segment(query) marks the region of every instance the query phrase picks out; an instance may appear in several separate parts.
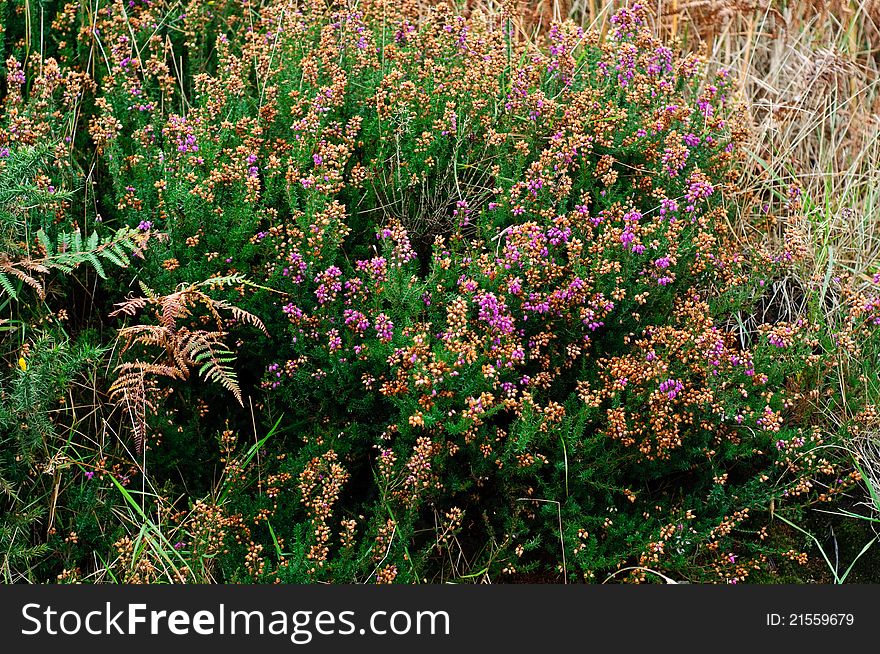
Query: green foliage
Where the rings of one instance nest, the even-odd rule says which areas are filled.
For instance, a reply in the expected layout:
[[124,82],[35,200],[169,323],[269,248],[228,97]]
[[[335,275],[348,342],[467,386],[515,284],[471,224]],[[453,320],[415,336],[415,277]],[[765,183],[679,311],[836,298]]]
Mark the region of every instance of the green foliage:
[[[100,1],[94,9],[54,5],[53,40],[36,65],[11,49],[0,139],[0,214],[4,360],[12,372],[0,396],[0,425],[7,427],[0,469],[9,509],[0,529],[7,578],[114,581],[355,582],[654,579],[730,582],[774,579],[770,558],[788,553],[768,532],[775,514],[795,524],[810,506],[845,494],[858,480],[832,452],[847,424],[828,424],[819,397],[859,414],[871,397],[842,395],[858,376],[877,378],[861,357],[878,342],[876,289],[845,299],[849,317],[833,328],[777,306],[769,290],[789,278],[791,263],[806,255],[794,237],[779,252],[737,241],[728,230],[741,189],[735,188],[746,134],[733,78],[654,39],[643,9],[621,10],[607,35],[554,24],[542,49],[515,40],[506,17],[462,17],[443,5],[422,18],[369,1],[352,10],[315,1],[293,12],[285,2],[241,3],[123,3]],[[94,415],[82,415],[77,399],[89,394]],[[27,285],[42,302],[21,303]]]
[[0,261],[0,300],[5,296],[17,301],[23,287],[29,287],[41,298],[45,296],[45,287],[38,277],[54,270],[70,273],[83,264],[91,265],[103,280],[107,278],[103,261],[122,268],[127,268],[131,254],[140,256],[145,240],[143,233],[129,228],[121,228],[113,235],[103,236],[96,231],[84,237],[80,230],[70,232],[58,232],[55,239],[50,238],[45,229],[56,231],[47,221],[46,213],[70,200],[75,194],[71,191],[59,191],[50,185],[43,187],[33,182],[34,170],[48,161],[50,149],[46,146],[25,148],[11,153],[7,147],[0,179],[0,246],[4,249]]
[[[70,466],[71,428],[68,419],[71,412],[65,405],[65,395],[72,383],[86,368],[95,364],[100,357],[100,351],[84,343],[74,345],[68,342],[55,342],[45,337],[33,343],[26,361],[26,370],[18,369],[0,378],[0,522],[0,573],[6,582],[42,581],[38,571],[53,552],[45,535],[55,521],[60,521],[55,508],[64,505],[67,494],[60,489],[63,472]],[[44,536],[35,539],[35,533]]]

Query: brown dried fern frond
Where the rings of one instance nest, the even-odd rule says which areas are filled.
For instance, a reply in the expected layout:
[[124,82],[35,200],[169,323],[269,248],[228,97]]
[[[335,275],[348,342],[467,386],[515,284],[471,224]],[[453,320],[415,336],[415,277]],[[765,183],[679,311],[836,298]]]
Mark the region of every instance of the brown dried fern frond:
[[[37,262],[25,258],[13,261],[9,259],[5,253],[0,254],[0,275],[5,275],[7,278],[0,278],[0,283],[5,289],[8,283],[8,277],[14,277],[33,289],[41,299],[45,298],[45,287],[41,281],[34,277],[32,273],[41,274],[46,274],[49,270]],[[10,296],[14,297],[18,294],[10,288],[5,290]]]
[[138,362],[124,362],[117,367],[118,376],[110,388],[110,399],[127,410],[131,418],[136,451],[139,455],[143,450],[147,432],[147,418],[148,412],[155,412],[156,408],[155,399],[158,392],[158,386],[155,377],[162,376],[173,378],[179,378],[179,370],[174,367]]
[[[116,368],[117,378],[111,387],[111,398],[118,404],[127,408],[132,417],[135,440],[139,453],[147,435],[147,414],[155,409],[154,398],[157,378],[187,380],[194,369],[204,379],[218,383],[233,395],[243,407],[243,399],[233,366],[236,354],[225,346],[228,322],[253,326],[268,336],[265,326],[257,316],[225,300],[213,298],[203,290],[206,286],[214,288],[250,283],[240,276],[230,276],[182,286],[168,295],[158,295],[144,287],[145,296],[132,298],[118,304],[111,316],[132,316],[149,307],[157,324],[139,324],[123,327],[118,334],[121,356],[134,352],[141,356],[153,355],[151,363],[139,359],[119,363]],[[195,329],[184,323],[188,321],[203,322],[213,322],[214,329]]]

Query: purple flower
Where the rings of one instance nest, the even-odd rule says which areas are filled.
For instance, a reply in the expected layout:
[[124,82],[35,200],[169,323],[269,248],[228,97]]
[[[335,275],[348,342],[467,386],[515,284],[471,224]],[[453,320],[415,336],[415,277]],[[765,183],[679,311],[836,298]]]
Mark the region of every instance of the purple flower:
[[394,326],[392,322],[384,313],[380,313],[375,320],[374,327],[380,340],[385,343],[390,342],[393,336],[393,332]]
[[667,379],[659,385],[659,390],[667,395],[670,400],[675,398],[684,387],[680,381],[672,379]]
[[388,268],[387,261],[384,257],[378,256],[368,260],[356,260],[355,265],[357,270],[367,273],[377,284],[386,281]]
[[370,324],[368,318],[362,313],[353,309],[346,309],[344,312],[344,324],[355,332],[364,333]]
[[508,292],[514,295],[519,295],[522,291],[522,280],[518,277],[508,282]]
[[338,267],[331,266],[322,273],[316,276],[314,280],[320,286],[314,291],[319,304],[323,304],[336,298],[338,292],[342,291],[342,283],[338,280],[342,273]]
[[507,311],[507,307],[503,301],[499,301],[497,297],[492,293],[482,292],[475,298],[479,308],[478,318],[486,323],[495,330],[503,335],[511,335],[514,331],[514,319]]

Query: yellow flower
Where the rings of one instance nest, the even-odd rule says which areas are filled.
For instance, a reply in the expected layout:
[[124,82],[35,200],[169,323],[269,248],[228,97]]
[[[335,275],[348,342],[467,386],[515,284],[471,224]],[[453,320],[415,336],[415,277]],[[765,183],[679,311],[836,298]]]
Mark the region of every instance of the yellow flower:
[[24,357],[20,357],[18,361],[18,364],[22,371],[26,371],[27,369],[27,363]]

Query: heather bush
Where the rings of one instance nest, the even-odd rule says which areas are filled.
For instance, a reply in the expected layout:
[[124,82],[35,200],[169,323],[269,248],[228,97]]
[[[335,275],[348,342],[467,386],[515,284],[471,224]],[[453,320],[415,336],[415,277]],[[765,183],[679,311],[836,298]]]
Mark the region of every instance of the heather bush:
[[[49,141],[54,149],[45,184],[86,188],[77,213],[67,198],[52,205],[52,224],[79,228],[82,212],[100,243],[133,243],[134,259],[107,245],[125,268],[102,284],[104,306],[94,329],[121,337],[103,356],[119,376],[101,390],[116,437],[111,458],[99,447],[71,499],[95,508],[114,496],[149,536],[147,548],[118,522],[103,533],[90,522],[67,547],[62,577],[83,580],[97,565],[87,552],[105,552],[104,570],[118,580],[405,582],[460,580],[652,580],[649,570],[692,581],[768,581],[802,555],[770,528],[774,512],[794,518],[813,503],[830,503],[859,480],[833,448],[846,423],[829,430],[822,408],[843,400],[828,394],[843,351],[857,361],[877,340],[876,296],[846,298],[850,318],[840,326],[772,310],[773,289],[806,253],[793,230],[776,249],[735,239],[727,227],[745,190],[737,187],[747,131],[733,76],[657,41],[639,4],[615,14],[609,35],[555,23],[540,49],[515,37],[511,12],[463,17],[444,4],[421,16],[410,7],[362,1],[356,10],[325,2],[189,3],[184,12],[158,1],[60,6],[53,24],[55,58],[10,50],[1,138],[12,150]],[[851,386],[876,371],[853,367]],[[858,396],[846,408],[856,414],[869,397]],[[100,257],[82,258],[103,274]],[[94,508],[94,523],[114,520]]]

